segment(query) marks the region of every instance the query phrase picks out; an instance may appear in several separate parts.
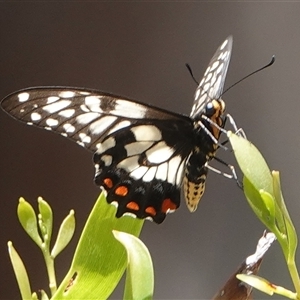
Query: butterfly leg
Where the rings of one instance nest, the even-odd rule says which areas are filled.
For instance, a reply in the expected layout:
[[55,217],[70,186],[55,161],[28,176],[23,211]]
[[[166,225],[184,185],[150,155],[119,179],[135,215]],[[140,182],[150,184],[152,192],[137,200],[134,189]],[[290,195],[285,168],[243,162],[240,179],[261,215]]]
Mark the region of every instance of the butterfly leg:
[[[218,145],[218,147],[225,149],[223,150],[227,150],[229,149],[217,140],[214,136],[207,128],[202,122],[199,122],[200,127],[204,130],[207,135],[211,138],[214,143],[214,144]],[[205,116],[203,116],[204,119],[215,126],[221,131],[227,134],[227,131],[222,128],[213,122],[208,118]]]
[[221,159],[217,157],[214,157],[214,159],[218,161],[220,163],[224,165],[230,169],[231,173],[227,173],[220,171],[220,170],[209,165],[208,162],[205,165],[208,169],[218,174],[230,179],[234,179],[239,187],[242,189],[243,189],[243,185],[241,181],[238,178],[236,174],[236,172],[234,166],[227,163]]
[[234,130],[234,132],[235,134],[244,138],[247,139],[246,135],[243,129],[242,128],[238,128],[235,121],[231,115],[229,114],[227,114],[226,117],[226,119],[228,119],[231,125]]

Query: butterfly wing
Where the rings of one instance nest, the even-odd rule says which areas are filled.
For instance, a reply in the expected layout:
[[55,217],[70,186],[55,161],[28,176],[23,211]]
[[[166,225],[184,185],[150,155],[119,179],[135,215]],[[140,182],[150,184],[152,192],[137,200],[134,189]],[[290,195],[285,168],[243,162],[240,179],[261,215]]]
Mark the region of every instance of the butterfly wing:
[[231,56],[233,39],[232,36],[229,36],[216,51],[209,64],[200,83],[195,92],[194,102],[190,116],[193,118],[202,113],[207,102],[215,99],[219,99],[222,93],[225,81],[227,71]]
[[97,150],[99,145],[99,141],[106,135],[114,131],[127,127],[132,124],[145,119],[165,119],[174,120],[187,119],[180,115],[134,101],[123,97],[84,88],[62,87],[37,87],[21,90],[13,93],[4,98],[1,103],[2,108],[10,115],[23,122],[57,132],[73,140],[82,146],[93,152]]
[[[232,38],[230,35],[217,50],[211,60],[199,85],[196,90],[194,104],[190,115],[193,120],[200,120],[203,125],[206,121],[200,118],[204,115],[213,122],[222,117],[217,110],[217,115],[206,115],[206,105],[210,102],[213,108],[213,103],[219,106],[219,102],[213,102],[213,100],[220,98],[223,90],[226,75],[230,59],[232,48]],[[195,211],[205,189],[206,178],[208,170],[205,164],[215,155],[216,148],[211,138],[203,130],[198,134],[200,143],[194,148],[187,163],[184,180],[184,193],[187,206],[191,212]],[[212,132],[217,129],[207,123],[206,126],[211,126]],[[218,139],[218,134],[214,137]],[[195,121],[197,127],[197,121]]]
[[164,219],[167,213],[175,210],[180,205],[180,188],[185,165],[192,148],[193,134],[193,126],[190,118],[137,102],[121,97],[93,90],[67,87],[41,87],[22,90],[7,96],[1,103],[3,109],[12,116],[28,124],[44,128],[58,133],[73,140],[90,151],[94,152],[94,161],[96,169],[95,182],[106,190],[108,202],[117,204],[117,217],[127,214],[132,214],[140,218],[149,218],[160,224]]

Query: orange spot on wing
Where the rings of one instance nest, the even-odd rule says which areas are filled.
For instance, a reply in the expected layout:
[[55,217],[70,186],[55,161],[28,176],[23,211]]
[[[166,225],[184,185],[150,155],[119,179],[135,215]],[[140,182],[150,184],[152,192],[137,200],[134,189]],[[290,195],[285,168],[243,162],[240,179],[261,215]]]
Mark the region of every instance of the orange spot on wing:
[[139,209],[139,205],[135,202],[132,201],[130,202],[126,205],[127,208],[133,210],[138,211]]
[[155,216],[156,214],[156,209],[155,211],[154,207],[150,206],[146,208],[145,211],[147,213],[151,215],[151,216]]
[[103,181],[107,188],[112,188],[113,184],[112,180],[109,178],[105,178],[104,181]]
[[162,212],[167,213],[168,210],[173,210],[177,209],[177,205],[172,202],[170,198],[168,198],[164,200],[162,204]]
[[128,193],[128,188],[125,186],[120,186],[115,190],[115,194],[119,196],[126,196]]

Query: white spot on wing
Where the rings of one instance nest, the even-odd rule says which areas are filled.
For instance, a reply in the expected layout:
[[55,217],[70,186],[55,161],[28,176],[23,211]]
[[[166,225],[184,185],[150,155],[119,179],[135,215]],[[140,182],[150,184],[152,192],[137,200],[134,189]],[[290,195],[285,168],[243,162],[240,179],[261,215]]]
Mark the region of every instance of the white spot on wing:
[[41,119],[41,115],[39,113],[35,112],[34,111],[31,115],[31,120],[33,121],[37,121]]
[[59,93],[59,96],[62,98],[70,98],[74,96],[75,96],[75,92],[71,91],[63,91]]
[[224,66],[224,63],[222,63],[218,68],[216,72],[218,74],[221,72]]
[[120,162],[117,166],[117,168],[121,168],[127,171],[127,172],[131,172],[139,167],[138,158],[140,157],[136,156],[131,156],[133,157],[126,158]]
[[227,44],[228,42],[227,38],[220,47],[220,51],[221,49],[222,51]]
[[125,214],[124,212],[122,216],[128,216],[134,218],[135,219],[138,217],[134,214],[129,212],[125,212]]
[[208,67],[205,72],[204,75],[205,77],[207,74],[210,70],[211,66],[208,66]]
[[87,107],[86,105],[82,104],[81,106],[80,104],[80,109],[84,112],[90,112],[90,111]]
[[149,182],[152,181],[155,176],[156,170],[157,172],[157,167],[151,167],[143,177],[143,179],[145,182]]
[[91,141],[91,137],[86,134],[82,132],[83,133],[79,133],[79,136],[82,142],[85,143],[90,143]]
[[29,96],[29,93],[25,92],[21,93],[18,95],[19,102],[26,102],[29,98],[30,94]]
[[175,184],[176,180],[176,176],[179,165],[181,162],[181,157],[179,156],[174,156],[169,162],[168,167],[168,172],[167,181],[172,184]]
[[58,124],[58,120],[52,118],[48,118],[46,121],[46,124],[51,127],[59,125]]
[[112,156],[108,155],[103,155],[101,158],[102,161],[104,162],[105,166],[110,166],[112,162]]
[[212,73],[209,73],[207,77],[205,78],[205,82],[207,82],[211,79],[212,75]]
[[98,148],[97,153],[100,154],[113,147],[115,147],[116,143],[115,139],[112,137],[108,137],[110,138],[107,138],[104,142],[100,143]]
[[186,160],[183,160],[178,169],[176,179],[176,184],[177,186],[181,186],[181,184],[183,176],[184,169]]
[[115,109],[111,110],[110,113],[119,116],[121,116],[129,118],[143,118],[145,115],[147,111],[146,107],[145,107],[142,105],[134,102],[126,101],[128,100],[117,99],[115,102]]
[[[89,128],[92,133],[92,134],[96,135],[101,133],[114,122],[117,118],[118,117],[112,116],[105,116],[92,123]],[[99,115],[98,113],[97,116]]]
[[59,97],[55,96],[51,96],[47,98],[47,104],[53,103],[54,102],[60,99]]
[[209,92],[209,95],[211,99],[215,98],[217,93],[219,90],[221,84],[221,80],[222,80],[221,76],[218,76],[217,80],[213,87]]
[[135,142],[128,144],[124,146],[127,152],[127,156],[130,156],[143,153],[146,150],[153,145],[153,142]]
[[215,70],[219,65],[219,61],[215,61],[212,65],[211,67],[211,71]]
[[209,82],[205,84],[203,88],[203,91],[208,91],[209,87],[210,89],[211,84]]
[[99,96],[88,96],[86,97],[85,98],[85,103],[86,105],[91,111],[96,112],[103,112],[103,111],[100,107],[101,103],[101,99],[100,101]]
[[85,144],[83,142],[79,141],[77,141],[77,145],[78,144],[83,147],[85,147]]
[[148,170],[148,167],[144,166],[141,166],[131,172],[130,175],[133,178],[137,180],[141,179]]
[[65,123],[63,126],[64,130],[68,133],[72,133],[75,132],[75,128],[72,124],[68,123]]
[[162,139],[161,133],[159,129],[155,126],[151,125],[141,125],[131,128],[131,129],[137,141],[158,141]]
[[67,110],[63,110],[58,113],[58,115],[63,116],[61,117],[69,118],[73,116],[75,112],[75,109],[65,109]]
[[91,112],[83,114],[82,114],[76,117],[76,121],[81,124],[87,124],[91,122],[98,117],[99,117],[99,113]]
[[71,101],[69,100],[61,100],[47,105],[43,107],[43,110],[46,111],[51,114],[56,112],[60,110],[65,108],[71,104]]
[[197,88],[196,92],[195,93],[195,97],[193,98],[197,99],[198,99],[198,98],[200,94],[200,88]]
[[123,120],[125,121],[122,121],[117,124],[113,127],[112,127],[108,133],[108,135],[114,132],[116,132],[116,131],[129,126],[131,125],[131,122],[127,120]]
[[114,201],[110,203],[112,205],[116,207],[117,209],[119,205],[117,201]]
[[157,172],[156,174],[156,178],[159,180],[165,181],[167,179],[168,167],[168,163],[166,163],[168,162],[164,163],[158,166]]
[[166,143],[162,141],[155,145],[153,147],[146,151],[147,160],[151,163],[154,163],[159,164],[169,159],[173,154],[175,150],[166,145]]

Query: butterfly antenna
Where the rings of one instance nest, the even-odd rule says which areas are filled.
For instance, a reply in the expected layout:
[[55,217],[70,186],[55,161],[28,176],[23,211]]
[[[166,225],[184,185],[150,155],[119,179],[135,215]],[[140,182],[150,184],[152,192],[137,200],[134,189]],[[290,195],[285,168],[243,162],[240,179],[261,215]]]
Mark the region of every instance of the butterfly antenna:
[[251,73],[241,79],[226,89],[222,94],[222,95],[226,93],[228,91],[233,87],[235,86],[247,78],[263,70],[264,69],[269,67],[274,64],[275,60],[275,55],[273,55],[270,62],[266,65]]
[[188,63],[185,64],[185,65],[187,68],[194,82],[198,85],[199,85],[199,83],[195,78],[193,74],[193,73],[192,69]]

